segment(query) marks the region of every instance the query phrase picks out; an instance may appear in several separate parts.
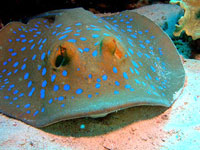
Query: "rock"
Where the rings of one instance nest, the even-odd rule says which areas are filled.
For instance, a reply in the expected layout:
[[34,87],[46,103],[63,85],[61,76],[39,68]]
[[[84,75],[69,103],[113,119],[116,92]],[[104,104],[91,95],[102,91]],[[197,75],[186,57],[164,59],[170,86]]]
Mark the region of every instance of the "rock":
[[137,12],[147,17],[153,21],[158,25],[171,37],[173,36],[173,33],[175,29],[175,25],[176,23],[179,19],[184,13],[183,9],[176,5],[164,4],[157,4],[153,5],[145,6],[131,11]]

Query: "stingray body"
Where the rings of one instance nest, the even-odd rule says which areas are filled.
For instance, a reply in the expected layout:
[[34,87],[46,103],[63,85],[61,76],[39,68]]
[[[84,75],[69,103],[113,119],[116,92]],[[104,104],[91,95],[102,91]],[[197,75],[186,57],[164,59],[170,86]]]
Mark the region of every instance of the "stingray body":
[[173,44],[167,35],[156,25],[151,21],[145,17],[133,12],[127,11],[118,14],[103,18],[98,17],[91,13],[81,8],[60,11],[52,16],[48,14],[31,20],[26,24],[15,22],[10,23],[0,31],[0,111],[3,113],[37,127],[42,127],[61,120],[105,114],[124,108],[140,105],[159,105],[169,107],[174,101],[173,95],[183,87],[185,76],[184,70],[180,59]]

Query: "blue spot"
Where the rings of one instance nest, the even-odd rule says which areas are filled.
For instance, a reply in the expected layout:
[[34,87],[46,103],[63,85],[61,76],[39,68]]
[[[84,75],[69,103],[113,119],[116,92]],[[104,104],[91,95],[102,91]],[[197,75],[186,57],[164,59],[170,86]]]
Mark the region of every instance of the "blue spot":
[[25,39],[22,39],[21,42],[24,43],[28,40]]
[[76,43],[76,39],[69,39],[68,42]]
[[18,72],[18,69],[17,69],[13,72],[16,73]]
[[98,82],[102,82],[101,81],[98,77],[96,81]]
[[53,101],[52,97],[49,101],[49,103],[50,105]]
[[20,91],[17,90],[16,89],[13,93],[14,94],[16,94]]
[[94,44],[96,47],[99,43],[99,41]]
[[47,81],[45,79],[42,83],[42,87],[46,87],[47,83]]
[[47,40],[48,39],[45,39],[41,42],[44,44]]
[[60,24],[56,25],[56,28],[63,26],[61,25],[63,24]]
[[114,91],[114,94],[119,94],[119,91]]
[[24,60],[24,63],[27,59],[28,58],[24,58],[23,62]]
[[18,54],[15,52],[10,55],[15,56]]
[[30,49],[32,50],[35,46],[35,44],[33,44]]
[[50,55],[51,51],[49,49],[47,54]]
[[131,85],[127,84],[128,85],[125,85],[126,90],[127,89],[131,88]]
[[76,33],[75,32],[74,36],[80,36],[80,34]]
[[140,74],[138,70],[135,68],[134,69],[137,75],[139,75]]
[[134,53],[132,49],[128,48],[129,52],[133,55]]
[[66,84],[64,86],[64,90],[67,91],[71,90],[70,89],[70,85]]
[[23,64],[21,68],[21,70],[24,70],[26,68],[26,64]]
[[40,45],[39,50],[42,50],[43,46],[44,45]]
[[24,79],[24,80],[28,79],[29,75],[28,71],[26,74],[25,72]]
[[134,61],[132,60],[131,60],[133,65],[137,68],[139,68],[138,64]]
[[83,30],[80,29],[75,32],[81,32]]
[[63,70],[62,74],[63,76],[67,76],[67,71],[65,70]]
[[40,92],[40,98],[43,99],[45,98],[45,89],[41,89]]
[[32,105],[31,104],[27,104],[23,107],[28,108]]
[[100,83],[96,83],[95,87],[98,88],[100,88],[101,84]]
[[11,62],[12,60],[13,59],[9,58],[8,61]]
[[7,69],[5,69],[1,71],[3,72],[1,73],[5,73],[7,70]]
[[61,107],[64,107],[65,105],[66,104],[62,104]]
[[58,101],[61,101],[65,99],[63,98],[65,97],[61,96],[59,98],[58,96]]
[[138,84],[140,84],[140,81],[136,79],[135,78],[135,82]]
[[115,81],[115,85],[118,86],[121,84],[117,81]]
[[14,97],[13,99],[14,101],[18,99],[18,97]]
[[42,53],[41,58],[41,60],[44,60],[45,56],[45,53]]
[[28,96],[32,96],[33,92],[34,94],[35,88],[36,87],[33,87],[29,93]]
[[9,63],[5,61],[4,63],[3,61],[3,65],[7,65]]
[[26,47],[21,48],[21,52],[22,51],[26,50]]
[[147,75],[148,76],[151,81],[152,79],[152,78],[148,72]]
[[142,44],[140,44],[141,49],[142,48],[147,48]]
[[29,110],[25,113],[30,114],[32,112]]
[[54,90],[55,92],[59,90],[59,86],[58,85],[54,85]]
[[117,73],[117,68],[115,67],[113,67],[113,72],[116,73]]
[[76,92],[76,94],[80,94],[84,91],[81,89],[77,89]]
[[102,35],[106,36],[110,36],[110,34],[105,33]]
[[89,48],[84,48],[85,53],[86,52],[89,52]]
[[53,35],[57,32],[55,31],[51,33],[53,34],[51,35]]
[[127,25],[127,28],[130,28],[128,29],[132,28],[132,25]]
[[98,51],[96,50],[94,50],[92,54],[95,58],[98,54]]
[[150,41],[149,40],[145,40],[146,43],[149,44],[150,44]]
[[29,40],[29,43],[31,43],[35,40],[31,39],[33,40]]
[[95,28],[91,30],[95,31],[101,31],[101,29],[97,28]]
[[16,39],[17,42],[21,41],[19,40],[21,39]]
[[105,25],[103,26],[109,30],[111,30],[111,28],[107,25]]
[[62,36],[58,39],[61,40],[65,38],[69,36],[67,35],[63,35],[65,36]]
[[149,59],[151,57],[147,54],[143,54]]
[[28,84],[27,88],[28,86],[28,88],[31,87],[32,83],[32,81],[29,81]]
[[81,37],[80,40],[82,41],[86,41],[88,39],[84,37]]
[[44,112],[45,110],[44,106],[41,110],[41,112]]
[[4,99],[9,99],[11,97],[7,96],[4,96]]
[[163,55],[162,48],[159,48],[159,51],[160,55]]
[[140,34],[144,33],[142,31],[138,31],[139,35]]
[[74,30],[69,30],[62,32],[62,35],[68,33],[72,32]]
[[54,73],[51,77],[51,82],[54,82],[56,77],[56,75]]
[[13,84],[8,87],[10,88],[14,88],[16,86]]
[[46,73],[46,68],[43,68],[42,72],[42,76],[44,76]]
[[131,93],[132,92],[135,91],[134,88],[130,88]]
[[35,116],[40,112],[37,110],[38,111],[34,111],[36,112],[32,115]]
[[74,25],[78,26],[82,25],[82,23],[77,23]]
[[92,98],[92,95],[90,94],[89,93],[88,98]]
[[100,36],[98,34],[94,34],[93,33],[92,38],[98,38]]
[[128,76],[126,72],[123,72],[123,77],[126,79],[128,79]]
[[35,53],[32,58],[32,60],[35,60],[37,55]]
[[155,37],[156,36],[151,36],[151,39],[154,39]]
[[105,73],[102,77],[102,78],[105,82],[107,79],[107,75]]
[[77,49],[82,53],[83,53],[83,50],[80,48]]
[[155,72],[156,72],[156,69],[152,66],[150,66],[152,71]]
[[88,78],[90,78],[91,80],[92,76],[91,73],[90,75],[89,73]]
[[38,65],[38,71],[41,70],[42,66],[40,65]]
[[9,42],[12,42],[11,38],[10,40],[9,38]]
[[24,93],[22,93],[18,96],[20,97],[24,96]]
[[136,39],[138,37],[133,34],[131,34],[131,38],[132,37]]

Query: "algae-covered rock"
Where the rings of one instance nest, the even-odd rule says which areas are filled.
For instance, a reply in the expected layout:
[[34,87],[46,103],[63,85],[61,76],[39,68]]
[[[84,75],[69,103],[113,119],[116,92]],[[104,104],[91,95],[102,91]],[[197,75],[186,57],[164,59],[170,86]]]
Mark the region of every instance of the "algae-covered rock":
[[180,24],[178,25],[176,25],[176,29],[174,33],[175,36],[179,36],[183,30],[184,31],[185,31],[187,35],[192,36],[192,39],[195,40],[200,38],[200,0],[170,0],[170,3],[173,4],[179,4],[185,11],[185,13],[183,17],[181,17],[178,23]]

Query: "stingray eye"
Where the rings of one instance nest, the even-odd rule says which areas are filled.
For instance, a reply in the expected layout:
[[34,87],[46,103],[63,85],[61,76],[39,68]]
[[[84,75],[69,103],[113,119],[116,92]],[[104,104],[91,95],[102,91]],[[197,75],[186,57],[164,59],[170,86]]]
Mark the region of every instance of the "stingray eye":
[[58,49],[57,56],[55,62],[55,66],[58,67],[64,66],[68,64],[69,64],[70,60],[69,56],[67,54],[67,49],[64,47],[60,46]]
[[121,59],[123,56],[123,49],[117,41],[112,37],[106,37],[102,40],[101,45],[101,49],[102,53],[103,53],[107,52],[114,56],[118,59]]

